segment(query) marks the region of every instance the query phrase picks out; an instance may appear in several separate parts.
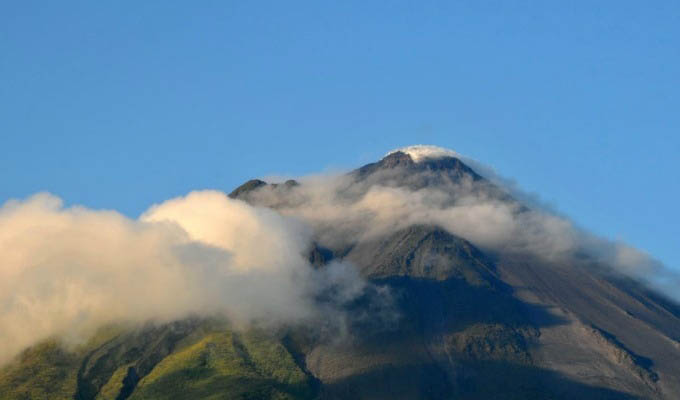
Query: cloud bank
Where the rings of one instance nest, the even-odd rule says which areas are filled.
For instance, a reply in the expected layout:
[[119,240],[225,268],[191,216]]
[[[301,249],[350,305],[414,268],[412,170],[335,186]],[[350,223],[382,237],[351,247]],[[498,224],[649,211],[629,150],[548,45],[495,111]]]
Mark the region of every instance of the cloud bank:
[[[137,221],[113,211],[98,211],[80,207],[64,208],[60,199],[48,194],[38,194],[24,201],[9,201],[0,208],[0,344],[0,362],[7,361],[20,350],[48,336],[59,335],[76,342],[87,337],[95,329],[109,322],[169,321],[191,315],[223,315],[236,323],[255,323],[271,326],[287,323],[297,323],[315,318],[341,318],[339,306],[362,293],[367,284],[347,265],[335,264],[321,270],[313,270],[306,258],[311,241],[311,230],[301,222],[268,209],[253,207],[215,191],[201,191],[153,206]],[[318,303],[315,298],[330,288],[334,289],[332,302]]]

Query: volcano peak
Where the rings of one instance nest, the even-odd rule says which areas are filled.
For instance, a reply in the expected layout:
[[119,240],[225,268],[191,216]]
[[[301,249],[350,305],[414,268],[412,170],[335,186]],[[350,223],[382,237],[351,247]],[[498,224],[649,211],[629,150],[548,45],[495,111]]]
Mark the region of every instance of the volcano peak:
[[441,147],[430,145],[413,145],[393,150],[387,153],[385,157],[389,156],[395,153],[400,152],[408,155],[416,163],[426,160],[437,159],[449,157],[459,158],[459,154],[452,150]]

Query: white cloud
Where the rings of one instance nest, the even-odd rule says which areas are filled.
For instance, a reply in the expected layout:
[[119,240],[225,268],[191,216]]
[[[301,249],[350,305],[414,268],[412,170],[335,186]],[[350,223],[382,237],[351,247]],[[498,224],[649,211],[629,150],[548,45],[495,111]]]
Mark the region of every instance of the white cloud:
[[10,201],[0,208],[0,340],[0,362],[8,360],[21,349],[49,335],[61,335],[75,341],[85,337],[102,324],[115,321],[141,322],[149,319],[167,321],[193,314],[226,316],[236,323],[258,323],[268,325],[299,322],[312,318],[342,318],[333,304],[317,305],[315,297],[330,285],[344,297],[335,299],[341,302],[360,293],[365,284],[356,274],[349,274],[346,265],[333,265],[321,272],[313,270],[305,258],[310,242],[310,230],[300,222],[267,209],[253,207],[215,191],[202,191],[153,206],[140,220],[133,220],[113,211],[96,211],[81,207],[63,208],[60,198],[47,194],[38,194],[24,201]]
[[402,152],[409,155],[415,163],[428,159],[434,159],[446,157],[458,157],[458,155],[455,151],[448,149],[431,145],[413,145],[389,151],[386,155],[389,155],[396,152]]

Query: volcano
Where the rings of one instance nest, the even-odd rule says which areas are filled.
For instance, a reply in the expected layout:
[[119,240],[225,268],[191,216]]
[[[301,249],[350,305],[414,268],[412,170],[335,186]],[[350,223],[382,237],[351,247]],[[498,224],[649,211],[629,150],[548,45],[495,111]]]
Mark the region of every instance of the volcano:
[[[334,178],[330,185],[325,177],[273,183],[253,179],[230,192],[231,199],[298,219],[311,228],[314,240],[308,251],[309,268],[321,271],[338,262],[352,267],[371,286],[341,306],[348,317],[340,330],[328,328],[323,320],[268,329],[236,326],[220,319],[194,316],[168,323],[148,323],[141,326],[116,325],[103,327],[86,343],[67,348],[50,338],[25,350],[0,371],[0,398],[152,399],[203,398],[416,399],[680,399],[680,305],[640,274],[618,267],[616,258],[601,255],[614,251],[612,245],[564,227],[565,222],[533,206],[453,151],[427,146],[414,146],[389,152],[383,159]],[[316,301],[323,303],[336,294],[319,292]],[[570,235],[553,233],[564,228]]]

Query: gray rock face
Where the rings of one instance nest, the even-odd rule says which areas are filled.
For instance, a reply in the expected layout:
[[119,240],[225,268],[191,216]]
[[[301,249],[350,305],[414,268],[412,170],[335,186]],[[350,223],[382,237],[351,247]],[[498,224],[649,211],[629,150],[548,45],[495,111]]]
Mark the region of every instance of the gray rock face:
[[[352,262],[366,278],[390,288],[398,300],[400,321],[391,329],[375,332],[357,330],[351,343],[331,344],[309,344],[303,352],[305,367],[321,382],[323,398],[387,399],[440,398],[486,399],[680,399],[680,307],[635,281],[615,274],[602,274],[598,266],[586,259],[569,264],[549,262],[524,255],[492,254],[436,226],[420,225],[354,243],[344,248],[315,248],[311,257],[319,268],[334,258]],[[516,202],[511,196],[489,182],[456,158],[448,157],[415,163],[407,154],[397,152],[350,173],[353,184],[345,190],[359,197],[373,185],[402,187],[411,190],[433,187],[454,191],[461,183],[475,182],[475,189],[500,201]]]
[[362,242],[353,247],[344,258],[359,267],[363,275],[374,279],[401,276],[426,279],[443,280],[454,278],[463,279],[475,285],[488,284],[494,272],[495,267],[490,259],[470,243],[463,239],[452,235],[440,228],[431,226],[413,226],[388,236]]

